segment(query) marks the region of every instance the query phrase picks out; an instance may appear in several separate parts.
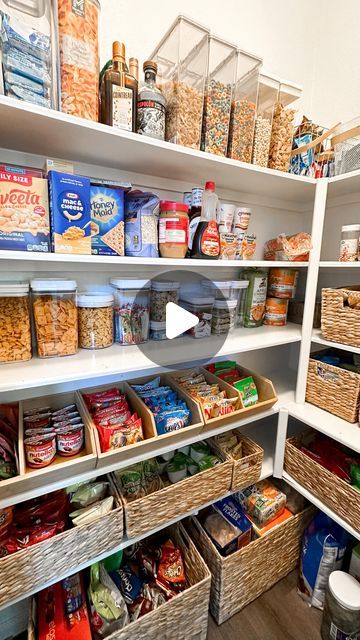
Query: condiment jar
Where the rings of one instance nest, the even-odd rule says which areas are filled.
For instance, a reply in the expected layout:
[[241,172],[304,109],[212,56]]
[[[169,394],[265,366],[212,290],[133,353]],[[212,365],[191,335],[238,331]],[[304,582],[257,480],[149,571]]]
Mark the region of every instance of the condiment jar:
[[113,306],[114,298],[112,294],[83,293],[77,296],[79,340],[79,347],[87,349],[99,349],[108,347],[113,344]]
[[115,341],[123,345],[130,345],[139,344],[147,341],[149,336],[150,298],[150,283],[148,280],[122,279],[112,278],[110,283],[114,289],[114,313]]
[[356,261],[360,259],[360,224],[355,224],[353,225],[346,225],[342,227],[341,233],[340,256],[339,260],[343,262],[351,262]]
[[188,230],[189,226],[188,209],[187,204],[170,201],[160,201],[159,231],[159,250],[161,257],[168,258],[185,258],[188,245]]
[[32,355],[31,344],[31,332],[29,306],[29,285],[26,283],[18,283],[4,282],[0,284],[0,362],[4,363],[8,362],[23,361],[30,360]]
[[77,284],[75,280],[45,279],[35,279],[30,282],[32,292],[33,308],[38,356],[43,358],[76,354],[78,346],[78,322],[76,302],[76,292]]
[[326,595],[321,630],[321,635],[323,640],[355,638],[360,631],[360,584],[354,577],[342,571],[335,571],[330,574]]
[[180,283],[176,282],[151,281],[151,294],[150,315],[150,319],[157,322],[166,322],[166,307],[167,303],[171,302],[178,305]]

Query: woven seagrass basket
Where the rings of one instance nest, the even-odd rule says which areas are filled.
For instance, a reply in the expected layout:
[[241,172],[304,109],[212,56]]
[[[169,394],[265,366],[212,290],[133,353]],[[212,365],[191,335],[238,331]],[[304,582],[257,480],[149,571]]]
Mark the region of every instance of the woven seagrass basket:
[[327,340],[352,346],[360,347],[360,309],[350,308],[346,303],[349,294],[353,292],[360,292],[360,286],[352,286],[336,289],[326,288],[322,290],[321,329],[323,337]]
[[[260,479],[264,454],[264,450],[255,442],[242,434],[237,429],[232,431],[236,431],[242,442],[242,455],[241,459],[235,459],[228,453],[223,452],[233,463],[233,472],[231,486],[231,491],[238,491],[251,484],[255,483]],[[220,451],[222,447],[219,445]]]

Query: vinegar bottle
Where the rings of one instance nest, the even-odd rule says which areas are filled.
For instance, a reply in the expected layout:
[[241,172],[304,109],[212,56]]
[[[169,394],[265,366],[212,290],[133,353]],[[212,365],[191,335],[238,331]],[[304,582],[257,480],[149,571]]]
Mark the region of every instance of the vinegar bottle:
[[215,191],[215,183],[210,181],[206,183],[202,198],[202,203],[201,216],[194,235],[191,252],[191,258],[210,259],[218,259],[220,252],[220,239],[216,217],[218,202],[218,197]]

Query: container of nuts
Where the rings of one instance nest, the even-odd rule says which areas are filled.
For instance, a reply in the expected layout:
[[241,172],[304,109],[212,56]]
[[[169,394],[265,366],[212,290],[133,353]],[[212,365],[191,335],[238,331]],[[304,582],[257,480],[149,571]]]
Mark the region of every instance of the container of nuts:
[[76,302],[76,294],[77,284],[75,280],[35,279],[30,282],[32,292],[33,310],[38,356],[43,358],[76,354],[78,346],[78,320]]
[[266,73],[261,73],[259,79],[259,85],[257,109],[254,134],[252,158],[252,163],[258,166],[264,167],[268,166],[274,106],[277,101],[279,96],[280,80],[274,76]]
[[176,282],[151,281],[151,286],[150,320],[157,322],[166,322],[166,307],[167,303],[171,302],[178,305],[180,283]]
[[0,363],[30,360],[32,355],[31,342],[31,332],[29,306],[29,285],[26,283],[18,283],[4,282],[0,284]]
[[287,82],[281,81],[278,99],[274,106],[273,120],[269,154],[269,168],[287,172],[289,171],[290,155],[292,146],[294,127],[294,121],[297,110],[297,104],[302,92],[302,88],[298,85]]
[[84,293],[78,295],[77,299],[78,317],[78,325],[79,347],[86,349],[100,349],[108,347],[113,344],[113,307],[114,299],[112,294],[102,293]]

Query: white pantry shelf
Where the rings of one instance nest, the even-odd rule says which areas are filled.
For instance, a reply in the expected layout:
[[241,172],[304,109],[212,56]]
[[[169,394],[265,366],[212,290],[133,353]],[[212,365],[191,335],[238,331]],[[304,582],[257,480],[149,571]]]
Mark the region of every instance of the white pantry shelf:
[[327,268],[331,269],[338,268],[360,268],[360,262],[350,262],[330,261],[320,261],[320,268]]
[[355,530],[353,527],[346,522],[311,493],[290,476],[287,472],[283,471],[283,478],[286,482],[300,493],[314,505],[326,514],[346,530],[353,536],[359,540],[360,540],[360,531]]
[[357,423],[351,423],[336,416],[305,401],[305,405],[293,403],[288,405],[289,415],[305,424],[326,435],[357,452],[360,453],[360,429]]
[[328,196],[330,203],[332,199],[339,199],[344,197],[348,197],[356,194],[358,196],[360,192],[360,170],[355,170],[355,171],[333,177],[328,180]]
[[312,336],[312,342],[334,348],[335,349],[339,349],[347,351],[358,354],[360,354],[360,347],[351,346],[340,343],[334,342],[327,340],[322,337],[321,329],[313,329]]
[[117,130],[111,127],[17,100],[4,96],[0,96],[0,135],[1,147],[12,150],[101,166],[139,174],[148,175],[196,184],[200,184],[211,178],[215,181],[219,190],[229,189],[233,192],[255,194],[270,199],[281,199],[302,206],[313,202],[317,180],[259,167],[128,132]]

